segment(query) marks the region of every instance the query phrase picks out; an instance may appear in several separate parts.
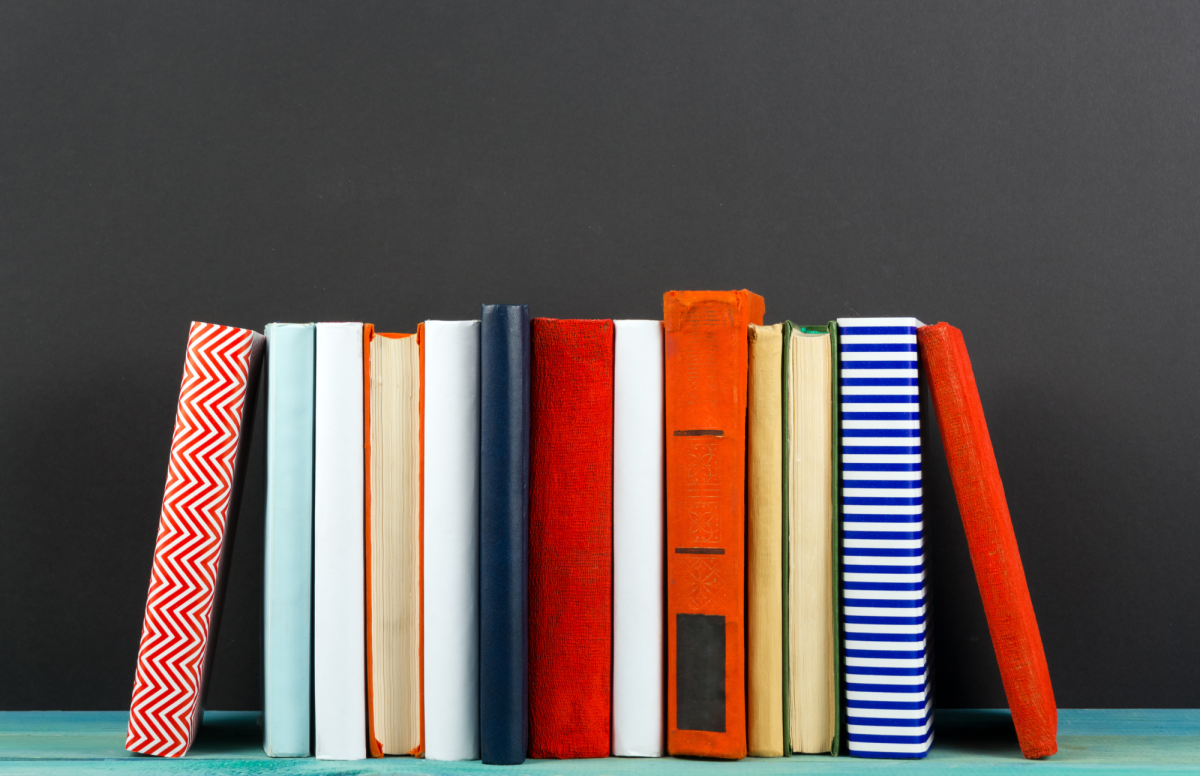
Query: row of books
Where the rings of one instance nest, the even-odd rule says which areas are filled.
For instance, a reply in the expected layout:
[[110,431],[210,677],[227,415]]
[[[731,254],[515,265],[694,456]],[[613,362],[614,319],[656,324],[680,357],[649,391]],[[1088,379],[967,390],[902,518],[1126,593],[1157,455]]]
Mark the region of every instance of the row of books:
[[127,749],[148,754],[183,756],[197,731],[235,521],[262,352],[266,345],[267,479],[264,606],[264,749],[271,756],[346,759],[400,755],[512,765],[534,758],[687,755],[730,759],[844,752],[864,757],[923,758],[933,739],[923,532],[919,363],[925,368],[1022,751],[1035,758],[1055,752],[1056,715],[1049,675],[962,334],[947,324],[924,327],[913,318],[843,319],[816,326],[764,325],[763,298],[738,292],[667,292],[662,321],[532,319],[523,305],[484,305],[479,321],[426,321],[412,334],[387,334],[361,323],[269,324],[264,334],[195,322],[190,335],[131,708]]

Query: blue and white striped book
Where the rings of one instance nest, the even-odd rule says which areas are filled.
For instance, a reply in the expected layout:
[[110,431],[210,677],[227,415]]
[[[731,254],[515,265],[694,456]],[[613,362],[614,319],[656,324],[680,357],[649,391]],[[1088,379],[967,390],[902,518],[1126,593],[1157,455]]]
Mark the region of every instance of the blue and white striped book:
[[926,602],[923,539],[922,489],[916,328],[923,324],[912,318],[839,318],[842,449],[843,543],[842,593],[844,628],[847,733],[851,756],[883,758],[925,758],[932,741],[932,713],[926,645]]

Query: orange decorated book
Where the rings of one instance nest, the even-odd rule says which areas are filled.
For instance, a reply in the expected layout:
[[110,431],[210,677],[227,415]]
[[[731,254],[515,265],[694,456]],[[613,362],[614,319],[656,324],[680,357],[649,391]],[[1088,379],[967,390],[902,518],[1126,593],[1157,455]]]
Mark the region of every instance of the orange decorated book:
[[363,326],[364,354],[364,469],[366,646],[368,750],[372,757],[403,754],[418,755],[423,753],[421,544],[422,514],[422,335],[378,333],[370,323]]
[[765,308],[763,297],[744,291],[672,291],[664,295],[665,361],[667,616],[667,747],[669,754],[737,759],[747,755],[744,660],[745,629],[744,592],[745,479],[749,324],[762,325]]

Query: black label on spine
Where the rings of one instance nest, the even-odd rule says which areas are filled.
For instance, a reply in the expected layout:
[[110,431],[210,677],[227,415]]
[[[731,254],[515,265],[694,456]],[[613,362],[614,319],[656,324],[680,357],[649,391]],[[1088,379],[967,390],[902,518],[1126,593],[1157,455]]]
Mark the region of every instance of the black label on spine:
[[676,635],[676,674],[677,696],[676,721],[677,729],[725,732],[726,724],[725,671],[726,644],[724,615],[677,614]]

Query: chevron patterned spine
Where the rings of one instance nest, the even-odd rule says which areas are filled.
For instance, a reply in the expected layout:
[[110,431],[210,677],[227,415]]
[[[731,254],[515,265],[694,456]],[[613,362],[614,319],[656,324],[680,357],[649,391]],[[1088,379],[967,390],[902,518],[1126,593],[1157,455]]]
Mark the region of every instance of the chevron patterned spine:
[[144,754],[174,757],[184,756],[192,743],[201,703],[202,677],[233,485],[235,465],[241,437],[254,333],[248,330],[195,322],[191,326],[135,678],[126,749]]

